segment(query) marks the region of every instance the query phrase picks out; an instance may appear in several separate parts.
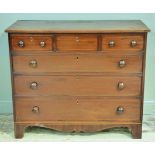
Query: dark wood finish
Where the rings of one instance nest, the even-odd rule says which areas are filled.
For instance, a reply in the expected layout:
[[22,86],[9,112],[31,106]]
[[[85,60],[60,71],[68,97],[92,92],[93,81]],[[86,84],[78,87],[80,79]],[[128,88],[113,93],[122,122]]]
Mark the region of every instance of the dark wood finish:
[[[14,73],[39,73],[56,72],[54,73],[60,72],[58,73],[67,72],[84,72],[82,73],[90,72],[94,72],[98,73],[103,72],[124,73],[142,73],[142,60],[143,58],[141,54],[137,55],[126,55],[120,54],[122,55],[116,54],[118,55],[109,54],[105,54],[99,55],[101,54],[95,55],[97,54],[85,55],[78,55],[80,54],[73,55],[62,55],[58,54],[59,55],[44,55],[38,56],[40,55],[34,56],[29,56],[31,55],[25,56],[14,56],[13,59],[13,69]],[[37,62],[37,67],[33,68],[29,64],[31,60],[36,60]],[[118,63],[122,60],[124,60],[126,64],[124,67],[120,67]]]
[[[78,75],[73,76],[69,76],[65,75],[67,76],[15,76],[14,81],[16,83],[15,88],[15,95],[20,96],[24,96],[24,95],[28,96],[35,95],[60,95],[81,96],[140,96],[141,94],[141,87],[140,89],[141,83],[141,77],[133,77],[135,76],[129,77],[117,76],[113,77],[109,76],[82,76]],[[38,86],[37,87],[36,89],[31,89],[30,87],[32,82],[36,82]],[[118,83],[123,82],[125,86],[122,90],[118,89]]]
[[146,54],[146,40],[149,29],[140,21],[18,21],[6,30],[9,34],[10,57],[12,73],[12,78],[14,110],[15,134],[15,138],[22,138],[26,127],[31,126],[36,126],[54,129],[59,131],[72,132],[90,132],[99,131],[110,128],[119,127],[126,127],[131,131],[133,138],[141,138],[142,130],[143,101],[144,95],[145,60]]
[[133,138],[138,139],[140,139],[142,136],[142,124],[136,124],[138,125],[133,125],[131,126],[131,130]]
[[25,128],[26,128],[24,124],[19,124],[15,123],[14,125],[15,137],[16,138],[22,138],[24,135]]
[[[147,33],[144,34],[144,39],[145,43],[144,46],[144,50],[145,52],[143,58],[144,56],[143,61],[143,74],[142,79],[141,92],[142,96],[141,107],[141,123],[143,120],[143,111],[144,97],[144,92],[145,78],[145,70],[146,58],[146,54],[147,40]],[[140,127],[142,128],[141,125]]]

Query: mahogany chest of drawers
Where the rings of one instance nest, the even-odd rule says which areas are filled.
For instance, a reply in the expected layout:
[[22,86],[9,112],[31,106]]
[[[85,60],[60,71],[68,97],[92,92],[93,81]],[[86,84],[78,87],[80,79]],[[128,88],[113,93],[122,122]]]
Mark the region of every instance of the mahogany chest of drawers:
[[90,132],[99,131],[110,128],[119,127],[127,127],[132,134],[134,138],[141,138],[142,128],[143,103],[144,91],[144,83],[145,61],[147,33],[150,30],[140,21],[18,21],[6,30],[9,36],[10,57],[12,72],[12,79],[13,101],[14,112],[15,134],[15,138],[22,138],[24,133],[24,129],[29,126],[38,126],[68,132]]

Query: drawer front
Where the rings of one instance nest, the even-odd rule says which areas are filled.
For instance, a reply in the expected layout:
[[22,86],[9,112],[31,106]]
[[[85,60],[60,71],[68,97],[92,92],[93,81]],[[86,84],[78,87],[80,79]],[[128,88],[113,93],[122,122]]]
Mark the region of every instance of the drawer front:
[[125,121],[123,122],[132,121],[139,122],[140,120],[140,104],[141,106],[140,100],[136,99],[91,99],[87,98],[87,99],[64,98],[58,97],[60,98],[47,98],[43,97],[31,98],[27,98],[23,97],[25,98],[15,98],[15,103],[16,119],[17,123],[19,121],[52,121]]
[[20,95],[24,96],[24,95],[28,96],[37,95],[59,95],[80,96],[139,96],[141,93],[141,79],[140,77],[136,77],[114,76],[63,76],[15,76],[14,81],[15,81],[15,85],[14,87],[15,91],[15,95],[20,96]]
[[11,35],[11,39],[10,41],[11,47],[11,51],[32,51],[30,52],[37,51],[35,52],[40,51],[52,51],[52,36],[48,35],[41,35],[29,34],[31,35],[25,34],[18,34],[14,35]]
[[57,35],[56,39],[57,49],[59,51],[87,51],[89,52],[94,51],[94,53],[97,49],[97,36],[92,34],[87,34],[89,35],[83,34],[79,34],[81,35],[75,34],[69,34],[65,35]]
[[106,34],[102,36],[102,50],[105,51],[119,51],[126,50],[135,51],[139,51],[143,50],[144,44],[144,36],[142,35],[134,35],[118,34]]
[[142,71],[142,55],[127,55],[129,56],[121,55],[108,55],[104,54],[106,55],[64,55],[36,56],[13,56],[13,71],[18,73],[22,72],[26,73],[30,73],[51,72],[60,72],[58,73],[65,72],[94,72],[94,73],[99,72],[103,72],[124,73],[141,73]]

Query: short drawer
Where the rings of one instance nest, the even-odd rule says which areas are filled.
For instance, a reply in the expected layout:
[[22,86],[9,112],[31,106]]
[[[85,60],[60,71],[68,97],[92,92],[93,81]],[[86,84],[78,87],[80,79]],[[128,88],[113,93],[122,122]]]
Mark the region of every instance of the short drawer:
[[29,34],[12,34],[10,38],[10,41],[11,51],[32,51],[30,52],[37,51],[35,52],[40,51],[52,51],[52,36],[50,35],[45,35]]
[[141,77],[137,77],[113,76],[83,76],[78,75],[73,76],[71,75],[67,75],[65,76],[15,76],[14,80],[15,84],[14,86],[15,94],[15,95],[19,96],[23,96],[44,95],[58,95],[77,96],[140,96],[141,94]]
[[104,34],[102,37],[102,50],[105,51],[117,51],[121,52],[126,50],[133,51],[139,51],[143,50],[144,46],[144,36],[139,34],[135,35],[137,34]]
[[103,55],[52,55],[44,56],[46,55],[36,56],[13,56],[13,71],[16,73],[31,73],[52,72],[60,73],[64,72],[81,72],[86,73],[91,72],[96,73],[103,72],[124,73],[142,73],[142,60],[143,56],[141,55],[111,55],[105,54]]
[[17,97],[15,100],[16,121],[37,121],[41,122],[48,121],[120,121],[127,122],[132,121],[139,122],[140,120],[140,112],[141,104],[139,99],[100,99],[80,98],[68,98],[58,97],[60,98],[39,97],[35,98]]
[[67,51],[65,52],[72,51],[82,51],[93,52],[91,51],[95,52],[97,49],[97,36],[92,34],[64,34],[62,35],[57,35],[56,38],[56,42],[57,50],[60,51],[64,52]]

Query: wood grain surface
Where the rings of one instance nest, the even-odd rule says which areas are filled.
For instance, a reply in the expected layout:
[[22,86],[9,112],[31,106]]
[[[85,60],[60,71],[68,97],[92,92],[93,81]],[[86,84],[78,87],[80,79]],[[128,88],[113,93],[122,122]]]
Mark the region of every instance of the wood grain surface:
[[[144,42],[144,35],[142,34],[106,34],[102,35],[102,51],[113,51],[113,52],[117,51],[130,50],[130,52],[135,51],[141,51],[143,50]],[[115,44],[114,47],[110,47],[109,45],[110,41],[114,41]],[[132,47],[131,44],[132,41],[136,41],[136,46]]]
[[[27,51],[34,51],[32,52],[39,51],[52,51],[52,36],[50,35],[43,35],[21,34],[16,34],[14,35],[15,34],[11,35],[11,44],[10,42],[11,50],[14,51],[22,51],[20,52]],[[19,41],[23,41],[24,42],[24,46],[23,47],[19,47],[19,44],[18,46]],[[45,46],[43,47],[40,46],[41,41],[42,42],[45,42]]]
[[151,30],[141,21],[139,20],[90,20],[72,21],[67,20],[63,21],[64,20],[58,21],[60,20],[45,21],[47,20],[42,21],[36,20],[21,20],[19,21],[18,21],[12,25],[7,29],[6,28],[6,32],[13,33],[100,33],[127,32],[147,32]]
[[[134,138],[141,138],[142,130],[143,103],[144,95],[144,88],[145,66],[147,32],[151,31],[141,20],[93,21],[42,21],[35,20],[31,21],[18,21],[11,26],[5,31],[9,33],[10,58],[11,64],[12,86],[13,100],[15,131],[15,138],[23,138],[25,128],[29,126],[39,126],[67,132],[88,132],[100,131],[108,128],[117,127],[126,127],[130,129]],[[121,107],[122,112],[118,112],[118,107]],[[20,40],[24,46],[20,46]],[[125,65],[120,66],[120,62]],[[124,87],[120,89],[122,84]]]
[[[115,55],[111,54],[96,54],[82,55],[78,54],[62,55],[59,54],[55,55],[33,55],[35,56],[30,55],[24,56],[20,55],[16,56],[13,56],[13,69],[14,73],[19,73],[17,74],[24,73],[22,74],[41,73],[43,74],[48,73],[66,73],[68,72],[76,74],[77,72],[86,73],[91,73],[89,72],[98,73],[104,72],[111,73],[142,73],[142,63],[143,57],[141,54],[137,55],[129,55],[119,54]],[[34,59],[37,63],[37,66],[35,67],[30,66],[30,62]],[[125,65],[124,67],[120,67],[120,62],[121,60],[125,61]]]
[[[28,96],[35,95],[58,95],[79,96],[140,96],[141,94],[141,87],[140,89],[141,83],[141,77],[133,77],[109,76],[83,76],[77,75],[73,76],[69,76],[65,75],[67,76],[15,76],[14,80],[15,86],[15,94],[24,96],[24,95]],[[120,90],[118,88],[118,83],[123,82],[125,86],[124,89]],[[32,82],[36,82],[38,86],[37,87],[36,89],[31,89],[30,87]]]
[[[81,99],[77,98],[51,98],[47,97],[29,98],[17,98],[19,97],[15,98],[16,104],[15,109],[16,107],[16,121],[37,121],[41,122],[54,121],[110,121],[123,122],[121,121],[129,122],[133,121],[135,122],[139,122],[140,118],[140,100],[138,99],[93,99],[85,98]],[[117,108],[120,106],[124,108],[124,112],[122,113],[117,113]],[[39,108],[39,112],[36,113],[32,112],[32,110],[34,106],[40,107]]]

